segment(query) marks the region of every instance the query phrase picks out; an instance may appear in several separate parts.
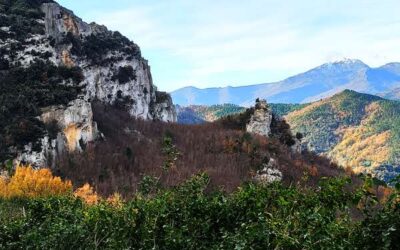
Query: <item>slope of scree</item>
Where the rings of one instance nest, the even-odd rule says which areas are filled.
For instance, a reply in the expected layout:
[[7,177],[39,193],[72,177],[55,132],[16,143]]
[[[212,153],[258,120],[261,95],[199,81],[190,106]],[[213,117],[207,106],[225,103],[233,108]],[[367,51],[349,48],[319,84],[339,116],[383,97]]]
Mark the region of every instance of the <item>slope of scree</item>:
[[300,181],[304,176],[308,176],[308,183],[313,184],[322,176],[336,176],[344,173],[326,159],[307,153],[301,155],[293,152],[284,144],[280,142],[280,138],[268,138],[249,134],[227,123],[212,123],[192,126],[140,120],[133,118],[116,108],[98,102],[94,104],[94,118],[107,140],[88,145],[83,153],[65,154],[57,160],[55,173],[71,180],[78,186],[89,180],[101,194],[109,194],[117,191],[126,195],[136,190],[144,176],[151,176],[160,178],[160,184],[164,186],[174,186],[196,173],[205,171],[211,176],[211,188],[223,187],[227,192],[235,189],[241,182],[250,180],[263,164],[272,158],[276,161],[278,168],[283,174],[283,182],[290,183]]

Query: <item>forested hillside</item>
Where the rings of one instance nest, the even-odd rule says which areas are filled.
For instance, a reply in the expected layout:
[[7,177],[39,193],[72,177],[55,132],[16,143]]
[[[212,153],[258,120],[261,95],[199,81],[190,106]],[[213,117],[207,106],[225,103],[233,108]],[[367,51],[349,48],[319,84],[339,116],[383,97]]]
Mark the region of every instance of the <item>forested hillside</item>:
[[[200,171],[208,173],[213,187],[220,187],[226,190],[233,190],[243,182],[251,180],[256,172],[272,158],[276,161],[276,166],[283,174],[283,182],[288,183],[294,183],[302,178],[304,173],[309,173],[310,186],[323,176],[337,176],[345,173],[326,159],[312,154],[300,154],[292,151],[286,143],[292,136],[287,127],[276,121],[272,138],[267,138],[254,134],[245,133],[246,119],[187,126],[179,124],[150,121],[144,121],[130,117],[127,113],[110,106],[106,106],[100,103],[94,103],[94,118],[106,139],[89,145],[84,152],[67,153],[57,159],[54,170],[57,175],[70,179],[79,186],[90,180],[101,194],[110,194],[117,191],[127,196],[136,190],[144,175],[160,177],[160,184],[168,186],[175,185]],[[172,169],[165,173],[164,168]]]
[[[200,124],[206,122],[211,122],[216,120],[230,115],[234,115],[245,111],[247,109],[238,105],[230,104],[224,104],[222,105],[210,105],[212,106],[199,105],[181,106],[177,105],[177,111],[178,123],[185,124]],[[288,104],[270,103],[269,105],[274,113],[279,116],[283,116],[287,114],[292,111],[300,109],[308,105],[309,104]]]
[[[385,181],[389,181],[400,173],[400,102],[389,100],[376,96],[358,93],[354,91],[346,90],[329,98],[307,104],[268,104],[277,117],[284,117],[292,128],[294,134],[299,133],[303,134],[302,145],[303,149],[327,156],[343,167],[350,167],[356,172],[370,173]],[[232,104],[203,106],[190,106],[178,109],[178,122],[187,124],[207,122],[245,112],[246,109]]]
[[311,151],[325,154],[343,167],[350,167],[356,172],[365,172],[379,175],[383,179],[392,178],[395,174],[399,172],[400,158],[400,102],[387,100],[372,95],[362,94],[352,91],[347,90],[330,98],[313,103],[299,110],[290,113],[285,117],[294,131],[302,133],[307,147]]

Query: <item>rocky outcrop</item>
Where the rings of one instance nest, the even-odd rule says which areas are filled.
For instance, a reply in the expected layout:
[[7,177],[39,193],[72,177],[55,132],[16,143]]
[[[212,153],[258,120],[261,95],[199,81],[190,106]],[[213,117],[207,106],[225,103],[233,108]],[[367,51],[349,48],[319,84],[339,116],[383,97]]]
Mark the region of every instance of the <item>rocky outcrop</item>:
[[[128,40],[117,32],[108,31],[106,27],[98,25],[94,23],[88,24],[84,22],[70,11],[62,7],[56,3],[43,3],[42,10],[45,14],[44,22],[46,29],[46,34],[48,38],[55,38],[55,44],[54,49],[57,56],[57,63],[65,65],[69,67],[76,66],[82,68],[84,77],[81,85],[85,87],[85,93],[84,98],[88,101],[96,99],[106,103],[112,104],[118,101],[124,101],[128,112],[133,116],[145,119],[157,119],[165,121],[176,121],[176,117],[171,98],[165,98],[161,100],[157,98],[157,90],[153,83],[149,65],[147,61],[140,56],[140,50],[138,46]],[[119,71],[126,67],[132,68],[132,75],[126,80],[119,79],[123,77]],[[91,51],[98,45],[104,51]],[[153,109],[152,107],[153,103],[157,106]],[[93,53],[97,53],[94,58]]]
[[294,144],[290,147],[292,151],[293,152],[298,153],[302,153],[303,149],[303,145],[301,141],[301,139],[295,138],[293,138],[294,142]]
[[44,109],[40,118],[47,126],[51,126],[51,130],[52,134],[46,135],[41,141],[42,149],[38,152],[32,151],[32,145],[30,144],[26,146],[23,152],[21,152],[15,161],[15,165],[19,162],[27,162],[37,166],[52,165],[56,156],[62,152],[67,151],[81,151],[85,148],[87,144],[95,140],[99,135],[97,125],[93,120],[93,116],[91,104],[81,99],[73,100],[68,106],[57,106],[49,107]]
[[281,171],[277,169],[277,165],[275,160],[272,157],[267,164],[263,164],[263,165],[261,170],[257,171],[257,173],[254,177],[254,181],[260,184],[265,185],[275,182],[279,182],[282,180],[283,176]]
[[74,15],[72,11],[67,10],[56,3],[44,3],[41,8],[45,15],[44,22],[46,30],[46,34],[51,37],[55,39],[59,42],[63,39],[64,35],[70,32],[76,35],[81,35],[79,34],[87,35],[91,33],[91,29],[90,26]]
[[271,129],[272,115],[272,111],[267,104],[266,100],[261,100],[257,99],[256,102],[253,115],[251,116],[250,121],[246,126],[246,131],[250,133],[253,133],[268,137],[270,135]]
[[156,91],[156,101],[154,105],[154,109],[152,112],[154,115],[155,119],[163,121],[172,122],[176,122],[177,120],[177,115],[171,96],[165,92],[162,92]]
[[81,99],[73,100],[67,107],[58,106],[60,107],[50,107],[45,111],[41,114],[41,120],[46,124],[50,124],[55,121],[60,132],[64,137],[65,144],[69,151],[81,150],[87,143],[93,141],[98,135],[97,125],[93,120],[93,115],[92,111],[91,104]]
[[[43,27],[43,32],[28,33],[18,41],[14,39],[0,40],[0,48],[7,53],[0,58],[12,67],[28,67],[34,62],[38,60],[60,67],[78,69],[80,75],[68,76],[79,80],[76,87],[80,89],[77,99],[71,101],[66,105],[51,106],[43,109],[39,119],[47,125],[57,125],[57,133],[51,135],[48,131],[41,141],[42,149],[38,152],[33,150],[32,144],[26,145],[24,150],[18,153],[17,161],[24,161],[39,166],[43,166],[60,152],[64,150],[75,151],[83,150],[86,145],[97,138],[99,134],[96,124],[93,120],[91,102],[95,100],[112,105],[117,105],[127,111],[131,116],[144,119],[176,122],[176,112],[170,96],[157,90],[153,83],[149,64],[141,55],[139,46],[130,41],[119,33],[110,31],[104,26],[93,23],[85,23],[71,11],[66,9],[54,2],[46,2],[41,5],[40,9],[44,14],[43,18],[34,20],[36,27]],[[63,81],[58,83],[62,85],[70,85],[75,83]],[[10,33],[8,27],[0,27]]]

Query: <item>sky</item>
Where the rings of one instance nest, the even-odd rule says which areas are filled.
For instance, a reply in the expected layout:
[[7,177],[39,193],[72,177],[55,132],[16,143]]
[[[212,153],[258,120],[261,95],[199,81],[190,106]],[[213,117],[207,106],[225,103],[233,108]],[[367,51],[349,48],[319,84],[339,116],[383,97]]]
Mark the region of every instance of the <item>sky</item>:
[[105,25],[110,29],[119,31],[140,46],[143,57],[149,60],[154,82],[160,90],[171,91],[187,86],[193,86],[201,88],[212,87],[239,86],[278,81],[328,62],[348,58],[359,59],[373,67],[380,66],[389,62],[400,62],[400,0],[206,0],[57,0],[60,4],[72,10],[86,22],[94,22]]

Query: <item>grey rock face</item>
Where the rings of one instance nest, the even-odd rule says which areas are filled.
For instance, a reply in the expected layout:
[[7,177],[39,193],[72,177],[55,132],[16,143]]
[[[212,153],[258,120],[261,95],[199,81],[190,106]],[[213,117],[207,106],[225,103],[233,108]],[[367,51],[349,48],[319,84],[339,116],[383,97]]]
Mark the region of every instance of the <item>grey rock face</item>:
[[88,24],[84,23],[81,19],[77,17],[70,11],[62,7],[56,3],[44,3],[41,8],[45,15],[44,21],[47,35],[55,38],[58,42],[62,39],[64,34],[70,32],[75,35],[84,34],[86,35],[91,33],[91,28]]
[[[60,6],[56,3],[46,3],[42,5],[42,10],[45,14],[44,22],[46,29],[46,36],[56,40],[55,52],[57,56],[57,63],[62,65],[71,66],[78,66],[83,69],[84,81],[80,84],[86,88],[85,100],[89,100],[97,99],[103,102],[112,104],[118,101],[124,100],[129,113],[133,116],[145,119],[157,119],[165,121],[176,121],[176,117],[171,98],[166,98],[160,101],[157,97],[157,90],[153,83],[150,68],[147,61],[140,56],[140,49],[136,44],[124,41],[118,50],[103,50],[106,52],[97,60],[102,63],[95,63],[84,56],[74,54],[75,49],[73,44],[64,41],[68,33],[74,37],[77,41],[84,42],[86,38],[92,36],[115,40],[115,32],[108,31],[106,27],[98,25],[94,23],[88,24],[84,22],[70,11]],[[134,76],[126,81],[122,82],[115,77],[120,69],[125,67],[129,67],[134,71]],[[133,55],[123,51],[137,51],[139,55]],[[152,109],[152,105],[156,105],[156,109]]]
[[[107,104],[120,104],[131,116],[144,119],[172,122],[177,121],[175,108],[169,95],[158,91],[153,84],[150,67],[147,61],[141,56],[139,47],[117,32],[108,31],[106,27],[92,23],[88,24],[83,21],[72,12],[55,3],[43,3],[41,9],[45,14],[43,19],[38,21],[45,28],[45,34],[30,34],[26,40],[27,44],[17,51],[15,57],[3,56],[12,64],[16,64],[27,67],[36,60],[44,60],[32,54],[35,50],[37,54],[50,53],[49,62],[57,66],[78,67],[82,70],[83,80],[78,84],[82,89],[81,93],[76,100],[71,101],[67,106],[54,106],[45,108],[39,118],[46,124],[56,121],[59,131],[55,139],[47,135],[41,139],[42,150],[38,152],[33,151],[31,144],[26,145],[24,150],[18,154],[16,162],[21,161],[31,163],[37,166],[44,166],[61,152],[67,150],[71,151],[82,150],[86,144],[96,139],[100,134],[93,119],[91,101],[98,100]],[[98,53],[93,57],[92,45],[103,48],[104,44],[111,44],[109,47]],[[0,43],[0,48],[10,46],[16,41],[9,40]],[[71,84],[64,81],[62,84]]]
[[303,145],[301,141],[302,140],[300,140],[296,138],[294,138],[294,143],[295,141],[294,145],[291,146],[291,148],[292,152],[299,153],[301,153],[303,149]]
[[272,114],[272,110],[268,107],[266,100],[258,100],[257,98],[254,113],[251,117],[250,121],[246,126],[246,131],[250,133],[253,133],[268,137],[271,131]]
[[276,162],[272,157],[268,163],[269,164],[263,164],[263,168],[257,172],[256,176],[254,177],[254,181],[263,185],[266,185],[275,182],[279,182],[282,180],[283,176],[281,171],[276,168]]
[[152,113],[153,113],[156,120],[158,120],[170,122],[176,122],[177,120],[177,114],[170,95],[164,92],[158,92],[157,90],[156,95],[156,102],[154,105],[154,109]]
[[44,166],[53,164],[56,156],[60,153],[66,150],[71,152],[74,151],[82,151],[83,146],[96,139],[99,135],[97,125],[93,120],[93,116],[91,104],[81,99],[77,99],[69,103],[69,105],[65,107],[61,105],[49,107],[44,110],[40,118],[45,124],[49,124],[54,123],[58,131],[54,138],[50,138],[48,135],[41,139],[42,150],[39,152],[32,151],[31,143],[25,147],[24,151],[20,153],[15,161],[15,165],[19,162],[27,162],[32,164],[35,166]]
[[57,122],[58,127],[65,139],[65,144],[69,151],[82,150],[82,145],[85,145],[89,142],[93,141],[98,135],[97,124],[93,120],[93,115],[92,111],[91,104],[81,99],[73,100],[67,107],[51,107],[46,111],[41,114],[41,119],[44,123],[48,124],[54,121]]

